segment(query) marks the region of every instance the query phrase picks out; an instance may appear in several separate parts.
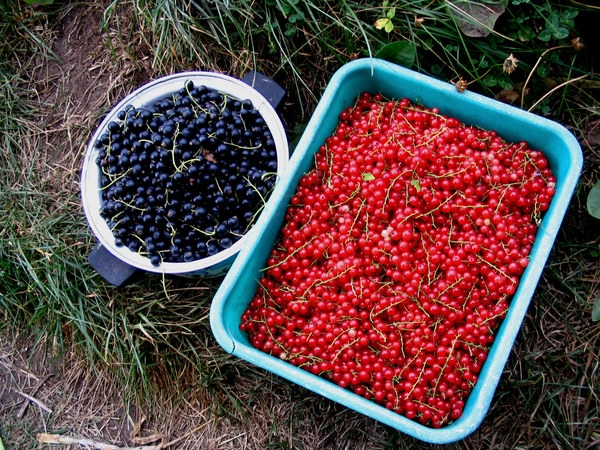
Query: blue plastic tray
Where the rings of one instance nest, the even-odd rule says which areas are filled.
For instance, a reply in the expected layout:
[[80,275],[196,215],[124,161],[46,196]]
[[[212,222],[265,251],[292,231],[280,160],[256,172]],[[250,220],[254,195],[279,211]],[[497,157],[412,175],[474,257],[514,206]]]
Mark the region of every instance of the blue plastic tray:
[[[213,299],[210,316],[212,330],[219,344],[227,351],[243,359],[416,438],[431,443],[450,443],[464,438],[478,428],[487,413],[503,370],[545,265],[579,177],[582,165],[582,151],[575,137],[563,126],[538,116],[471,92],[459,93],[454,86],[378,59],[360,59],[345,65],[334,74],[292,156],[288,166],[246,244],[237,257]],[[437,107],[442,114],[452,116],[468,124],[495,131],[507,141],[527,141],[531,147],[544,153],[557,180],[555,196],[539,228],[537,238],[530,254],[530,263],[521,278],[520,285],[511,302],[508,313],[500,328],[474,388],[467,400],[462,417],[443,428],[433,429],[419,424],[321,378],[251,347],[245,334],[239,330],[241,316],[256,291],[261,272],[278,235],[286,209],[301,177],[313,164],[315,153],[337,126],[340,112],[353,104],[358,95],[365,90],[382,93],[389,98],[407,98],[426,107]]]

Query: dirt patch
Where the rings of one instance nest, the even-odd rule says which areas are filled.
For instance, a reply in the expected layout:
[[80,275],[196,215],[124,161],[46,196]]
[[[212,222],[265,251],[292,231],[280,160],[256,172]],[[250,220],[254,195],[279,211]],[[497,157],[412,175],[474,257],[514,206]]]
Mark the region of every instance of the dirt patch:
[[49,359],[46,353],[39,350],[26,341],[20,339],[11,347],[5,341],[0,348],[0,387],[0,411],[4,412],[9,409],[14,411],[13,415],[17,419],[24,417],[31,404],[47,412],[51,409],[41,401],[36,399],[37,395],[51,377],[55,375],[61,366],[58,361]]
[[[78,174],[85,146],[102,113],[134,88],[150,79],[149,63],[145,55],[143,41],[130,42],[127,47],[118,44],[115,33],[128,31],[133,25],[131,14],[120,14],[119,30],[108,33],[102,29],[105,11],[111,2],[110,1],[70,3],[50,17],[56,22],[46,26],[43,34],[47,47],[41,46],[21,76],[29,82],[31,102],[39,113],[38,127],[27,142],[31,149],[23,149],[22,156],[37,155],[29,161],[45,177],[39,191],[55,192],[58,203],[67,191],[78,191]],[[6,442],[7,448],[37,448],[35,434],[49,430],[115,442],[131,443],[140,422],[135,407],[127,408],[120,394],[122,390],[109,374],[91,370],[85,358],[73,352],[59,353],[56,348],[43,347],[33,336],[6,334],[0,334],[0,433],[4,439],[8,436],[13,447]]]
[[80,355],[75,352],[68,352],[59,357],[57,352],[36,342],[32,337],[1,333],[0,338],[0,416],[2,420],[1,433],[14,447],[5,442],[8,448],[49,448],[44,446],[33,447],[33,442],[41,440],[40,433],[56,433],[106,442],[132,443],[141,429],[142,419],[137,419],[136,409],[126,410],[118,388],[107,372],[92,370]]
[[59,29],[52,49],[58,60],[42,61],[34,76],[37,83],[45,87],[41,101],[46,104],[53,105],[57,113],[68,110],[70,114],[85,114],[101,98],[109,77],[106,73],[101,73],[101,67],[95,63],[100,57],[104,36],[100,30],[102,18],[102,3],[91,5],[87,4],[76,7],[66,13]]
[[118,37],[118,33],[127,33],[133,26],[133,17],[125,12],[120,16],[119,30],[107,33],[104,29],[104,14],[110,1],[80,3],[66,10],[58,16],[56,29],[51,46],[53,57],[41,55],[36,59],[37,63],[32,71],[31,80],[36,92],[38,100],[44,107],[46,114],[43,119],[46,153],[53,164],[72,166],[73,162],[78,163],[82,148],[99,119],[97,111],[106,111],[134,88],[150,80],[149,59],[143,41],[131,41],[126,47]]

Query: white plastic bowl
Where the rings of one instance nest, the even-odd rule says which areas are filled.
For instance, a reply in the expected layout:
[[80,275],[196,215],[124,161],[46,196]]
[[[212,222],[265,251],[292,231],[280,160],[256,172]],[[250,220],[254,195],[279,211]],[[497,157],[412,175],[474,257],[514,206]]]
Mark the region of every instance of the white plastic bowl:
[[210,72],[183,72],[155,80],[137,89],[117,104],[102,121],[90,140],[85,153],[81,175],[81,191],[83,208],[90,227],[102,246],[122,263],[148,272],[211,277],[225,274],[241,248],[246,242],[249,231],[229,248],[221,251],[215,255],[191,262],[166,262],[154,267],[148,258],[130,250],[126,246],[119,247],[115,244],[113,234],[104,218],[100,214],[102,202],[100,188],[100,171],[95,161],[98,154],[94,144],[106,129],[109,123],[116,120],[119,112],[129,105],[137,108],[149,105],[169,95],[178,92],[189,79],[197,86],[203,85],[241,100],[249,99],[262,116],[270,130],[276,146],[278,167],[277,174],[279,179],[289,160],[289,149],[285,129],[275,109],[262,94],[245,82],[226,75]]

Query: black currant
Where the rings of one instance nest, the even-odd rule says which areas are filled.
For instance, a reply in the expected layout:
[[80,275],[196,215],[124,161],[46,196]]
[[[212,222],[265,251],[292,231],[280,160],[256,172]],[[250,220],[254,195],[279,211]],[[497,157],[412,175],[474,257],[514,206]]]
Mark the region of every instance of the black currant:
[[96,163],[100,170],[101,204],[100,213],[114,233],[116,246],[125,246],[148,257],[152,265],[157,266],[164,262],[187,262],[213,255],[233,245],[247,230],[273,186],[278,165],[274,139],[263,118],[250,100],[233,98],[205,86],[197,86],[189,79],[179,91],[140,108],[127,105],[107,127],[93,145],[97,152]]

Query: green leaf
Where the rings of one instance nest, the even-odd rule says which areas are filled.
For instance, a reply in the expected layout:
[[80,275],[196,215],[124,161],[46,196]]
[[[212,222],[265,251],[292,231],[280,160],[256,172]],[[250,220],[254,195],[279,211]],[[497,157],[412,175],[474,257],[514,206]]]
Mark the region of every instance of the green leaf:
[[386,15],[388,19],[393,19],[395,17],[396,9],[397,8],[393,7],[388,10]]
[[592,316],[591,314],[592,321],[596,322],[600,321],[600,294],[598,294],[595,299],[594,302],[592,310]]
[[442,66],[438,64],[433,64],[430,69],[433,75],[440,76],[443,72],[443,66]]
[[488,75],[483,78],[483,84],[489,87],[493,87],[497,85],[498,80],[496,76],[494,75]]
[[391,21],[389,18],[379,18],[375,23],[375,28],[381,30],[381,29],[385,29]]
[[286,17],[292,12],[292,9],[290,5],[283,4],[279,6],[281,11]]
[[563,39],[569,36],[569,32],[567,29],[560,26],[560,19],[558,15],[552,14],[547,20],[547,28],[555,39]]
[[564,39],[568,37],[569,36],[569,32],[566,28],[562,27],[553,27],[552,32],[553,36],[557,39]]
[[289,23],[289,22],[285,24],[285,29],[284,34],[289,37],[292,36],[294,36],[297,32],[297,27],[291,23]]
[[502,78],[498,78],[498,82],[499,86],[506,90],[511,88],[513,86],[512,82],[508,79],[504,77],[500,77]]
[[414,64],[416,57],[416,53],[415,48],[411,42],[407,41],[396,41],[388,44],[383,47],[377,52],[376,57],[382,59],[410,68]]
[[537,68],[536,72],[539,77],[544,78],[548,77],[549,75],[550,70],[548,65],[544,64],[542,64]]
[[371,181],[375,179],[374,175],[370,172],[365,172],[367,173],[363,173],[362,176],[363,181]]
[[421,191],[421,187],[420,182],[418,179],[412,179],[411,181],[411,185],[419,192]]
[[522,42],[527,42],[535,38],[536,36],[535,30],[532,28],[528,26],[524,26],[518,30],[517,35],[518,39]]
[[458,52],[459,48],[458,45],[453,45],[455,44],[447,43],[449,44],[445,45],[445,49],[450,53],[453,53]]
[[575,18],[578,14],[578,9],[574,8],[566,8],[562,13],[562,15],[563,19],[570,20]]
[[600,182],[598,182],[590,191],[587,198],[587,209],[589,214],[593,217],[600,219]]
[[303,12],[299,11],[298,12],[289,16],[288,21],[291,23],[301,22],[305,20],[305,16]]
[[550,31],[548,29],[544,29],[539,35],[539,39],[545,42],[549,42],[552,36]]

